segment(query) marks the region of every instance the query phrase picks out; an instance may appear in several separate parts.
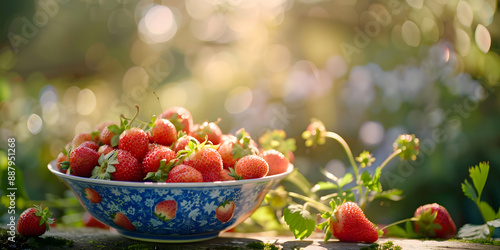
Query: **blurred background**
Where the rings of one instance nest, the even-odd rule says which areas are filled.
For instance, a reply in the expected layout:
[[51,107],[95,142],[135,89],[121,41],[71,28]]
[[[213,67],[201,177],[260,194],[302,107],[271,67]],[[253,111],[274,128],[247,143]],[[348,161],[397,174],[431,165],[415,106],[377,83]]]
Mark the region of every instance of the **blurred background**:
[[[71,1],[42,0],[37,1],[1,1],[0,6],[0,155],[2,192],[6,190],[7,138],[16,138],[17,181],[25,180],[19,188],[17,205],[20,210],[33,200],[79,208],[70,204],[71,196],[64,185],[47,170],[47,165],[78,132],[89,132],[101,121],[118,121],[118,115],[133,116],[136,104],[141,107],[140,119],[145,120],[171,106],[184,106],[192,112],[195,123],[222,118],[219,124],[223,132],[233,132],[242,126],[256,138],[268,129],[282,129],[297,142],[295,167],[313,183],[325,179],[318,171],[323,166],[339,176],[352,171],[341,147],[333,140],[315,149],[306,149],[300,136],[313,117],[322,120],[328,130],[338,132],[350,144],[355,156],[367,149],[376,157],[375,167],[392,152],[392,143],[400,133],[412,133],[420,138],[421,150],[417,161],[410,164],[393,159],[381,178],[384,189],[401,188],[406,198],[397,202],[384,201],[370,204],[365,213],[377,223],[385,223],[412,216],[417,206],[437,201],[449,210],[458,227],[466,223],[483,223],[476,205],[463,195],[460,185],[468,176],[468,168],[482,161],[491,162],[490,174],[482,198],[496,210],[500,205],[500,102],[499,98],[500,68],[500,20],[497,0],[408,0],[404,1],[332,0],[206,0],[166,1],[89,0]],[[3,193],[0,218],[6,221],[8,198]],[[80,217],[70,218],[71,211],[66,214],[67,221],[78,221]]]

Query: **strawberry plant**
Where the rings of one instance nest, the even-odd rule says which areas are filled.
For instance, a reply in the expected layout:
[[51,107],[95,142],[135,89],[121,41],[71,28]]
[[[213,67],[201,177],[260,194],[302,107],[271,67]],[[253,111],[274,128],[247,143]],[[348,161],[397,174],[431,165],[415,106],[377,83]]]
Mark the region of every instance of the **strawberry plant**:
[[482,238],[486,238],[489,240],[493,234],[496,227],[500,227],[500,208],[496,213],[490,205],[484,201],[481,201],[481,195],[487,180],[490,166],[487,162],[482,162],[477,165],[469,168],[469,175],[472,181],[471,185],[467,179],[461,185],[464,195],[471,199],[477,206],[484,220],[485,224],[481,225],[476,225],[466,224],[459,230],[458,235],[459,238],[475,239]]
[[[401,199],[402,191],[398,189],[384,190],[380,182],[382,171],[389,161],[398,156],[403,160],[416,160],[419,150],[419,139],[412,135],[405,134],[398,136],[393,145],[394,151],[371,173],[365,169],[371,166],[375,159],[367,150],[362,152],[355,158],[348,144],[339,134],[328,131],[320,120],[313,120],[302,135],[307,147],[311,147],[325,144],[327,138],[333,139],[340,143],[347,155],[353,169],[353,174],[348,173],[341,177],[336,176],[324,169],[320,171],[331,181],[327,182],[323,181],[319,182],[309,190],[305,190],[305,196],[294,192],[288,192],[288,196],[301,200],[304,204],[290,204],[284,211],[285,221],[297,239],[303,239],[311,235],[316,227],[325,231],[325,241],[332,235],[338,235],[333,226],[338,224],[338,211],[343,209],[345,202],[356,202],[356,206],[362,211],[368,202],[381,198],[385,198],[397,201]],[[311,209],[320,213],[323,221],[316,226],[316,218],[311,215]],[[353,241],[366,242],[372,241],[373,237],[370,236]],[[302,180],[294,183],[304,186],[309,184],[303,177]],[[318,191],[330,191],[328,195],[318,197]],[[351,225],[346,225],[347,229]]]

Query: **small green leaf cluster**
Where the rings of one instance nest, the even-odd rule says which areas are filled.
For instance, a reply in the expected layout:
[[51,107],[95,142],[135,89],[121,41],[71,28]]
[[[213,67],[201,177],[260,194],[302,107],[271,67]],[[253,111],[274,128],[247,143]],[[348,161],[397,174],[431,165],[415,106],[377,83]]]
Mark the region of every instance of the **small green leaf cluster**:
[[457,236],[458,238],[473,239],[490,239],[493,234],[496,227],[500,227],[500,208],[496,213],[490,205],[486,202],[481,200],[481,195],[487,180],[490,166],[489,163],[482,162],[477,165],[469,168],[469,175],[472,181],[471,185],[467,178],[461,186],[464,195],[474,201],[478,208],[485,222],[483,225],[477,225],[465,224],[459,231]]

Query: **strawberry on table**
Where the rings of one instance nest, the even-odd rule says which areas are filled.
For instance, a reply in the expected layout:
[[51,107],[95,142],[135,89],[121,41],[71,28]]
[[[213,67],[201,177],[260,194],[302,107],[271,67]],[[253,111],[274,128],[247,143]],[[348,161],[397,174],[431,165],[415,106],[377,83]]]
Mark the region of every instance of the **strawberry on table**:
[[174,106],[166,110],[161,114],[159,116],[160,119],[168,119],[175,127],[177,131],[183,131],[188,134],[189,134],[191,130],[193,127],[193,119],[191,114],[190,111],[183,107]]
[[352,202],[345,202],[336,208],[333,215],[331,220],[330,229],[334,237],[344,242],[359,242],[372,243],[378,240],[378,233],[373,223],[366,218],[363,212],[356,203]]
[[269,169],[268,176],[286,172],[287,169],[289,164],[289,160],[280,152],[276,150],[272,149],[264,151],[260,156],[269,164]]
[[177,204],[175,200],[165,200],[161,202],[160,202],[155,206],[155,210],[153,214],[160,219],[166,222],[168,222],[175,218],[176,213],[177,209]]
[[233,216],[235,208],[235,203],[233,202],[234,201],[226,200],[217,207],[216,212],[216,218],[220,221],[224,223],[228,222]]
[[84,190],[86,198],[93,203],[100,203],[101,201],[101,197],[98,192],[91,188],[85,188]]
[[53,223],[54,219],[50,218],[52,214],[47,207],[43,208],[41,204],[40,206],[35,205],[33,208],[29,208],[24,211],[20,216],[17,223],[17,232],[22,235],[27,236],[38,236],[43,234],[49,230],[49,224]]
[[203,175],[199,171],[192,167],[184,164],[180,164],[172,168],[168,174],[168,176],[166,182],[175,182],[173,183],[180,182],[203,182]]
[[416,210],[414,216],[419,220],[414,222],[415,231],[425,237],[447,239],[453,238],[457,232],[455,224],[448,212],[444,207],[436,203],[428,204],[421,206]]
[[130,231],[134,231],[136,230],[135,226],[131,223],[127,216],[120,212],[116,212],[118,213],[112,215],[111,217],[114,223],[119,226],[125,229]]
[[269,170],[269,166],[267,162],[261,157],[256,155],[248,155],[237,161],[234,169],[230,169],[232,178],[233,177],[236,179],[250,179],[261,178],[266,176]]
[[153,127],[151,130],[151,141],[154,143],[160,144],[162,145],[169,146],[175,142],[176,142],[177,138],[177,132],[175,127],[169,120],[165,119],[157,119],[154,123]]
[[142,168],[137,159],[133,157],[131,153],[127,151],[118,149],[111,152],[105,155],[101,155],[99,159],[99,166],[93,169],[91,178],[98,179],[112,180],[125,181],[140,181],[143,179],[143,175]]
[[148,149],[149,141],[148,134],[139,128],[134,127],[124,131],[120,136],[118,144],[118,148],[126,151],[130,152],[132,156],[139,160],[141,160],[146,153]]

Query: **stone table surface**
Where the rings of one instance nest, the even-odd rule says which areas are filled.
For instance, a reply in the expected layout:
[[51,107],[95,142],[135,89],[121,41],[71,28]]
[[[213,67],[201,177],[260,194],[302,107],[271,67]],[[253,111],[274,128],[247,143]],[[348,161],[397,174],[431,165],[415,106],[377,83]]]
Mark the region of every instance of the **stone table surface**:
[[[130,239],[120,236],[118,233],[107,230],[92,228],[54,228],[41,237],[47,237],[54,236],[73,240],[74,244],[71,249],[158,249],[166,249],[173,250],[180,249],[184,250],[193,249],[252,249],[246,246],[251,242],[256,242],[272,243],[285,249],[358,249],[371,244],[347,243],[331,240],[324,242],[321,235],[315,235],[305,240],[295,240],[293,236],[273,236],[268,233],[223,233],[217,238],[205,241],[193,243],[158,243],[144,242]],[[466,243],[450,241],[421,240],[390,238],[381,238],[377,243],[382,243],[390,241],[404,249],[500,249],[498,246],[492,246],[470,243]],[[53,246],[48,246],[44,249],[59,249]]]

